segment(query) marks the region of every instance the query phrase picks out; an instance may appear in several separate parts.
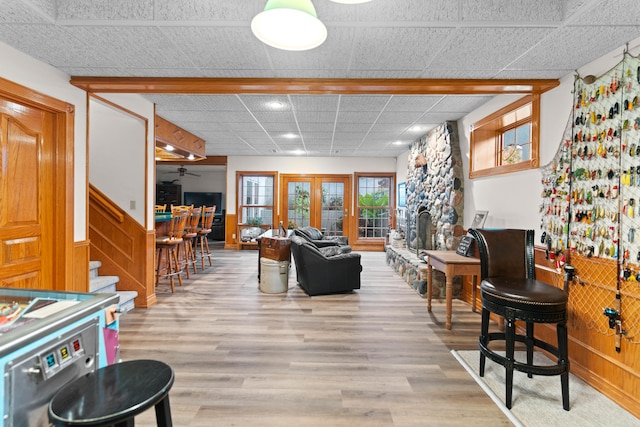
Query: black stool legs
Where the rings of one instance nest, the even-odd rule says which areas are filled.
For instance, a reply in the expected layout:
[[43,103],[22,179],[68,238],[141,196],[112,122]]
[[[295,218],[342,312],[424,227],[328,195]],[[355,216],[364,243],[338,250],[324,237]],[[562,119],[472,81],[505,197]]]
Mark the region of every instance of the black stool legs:
[[[569,398],[569,378],[568,339],[565,319],[556,324],[558,345],[555,347],[534,337],[534,322],[526,322],[526,335],[517,335],[515,325],[516,317],[505,312],[505,328],[504,333],[488,333],[490,311],[483,307],[482,316],[481,333],[479,339],[480,357],[479,376],[483,377],[485,372],[486,356],[505,367],[505,405],[509,410],[512,406],[512,395],[514,370],[525,372],[530,379],[535,375],[560,375],[562,395],[563,409],[568,411],[570,407]],[[542,348],[558,358],[556,365],[546,366],[533,365],[534,347]],[[526,363],[516,362],[515,357],[515,344],[518,340],[526,345]],[[495,340],[503,340],[505,344],[505,355],[501,356],[489,348],[489,343]]]
[[168,393],[162,400],[155,405],[155,409],[157,424],[158,426],[171,427],[173,426],[172,421],[169,399]]
[[564,410],[568,411],[570,407],[569,396],[569,372],[568,349],[568,337],[566,323],[557,324],[557,331],[559,354],[558,364],[563,365],[565,368],[561,376],[561,381],[563,405]]

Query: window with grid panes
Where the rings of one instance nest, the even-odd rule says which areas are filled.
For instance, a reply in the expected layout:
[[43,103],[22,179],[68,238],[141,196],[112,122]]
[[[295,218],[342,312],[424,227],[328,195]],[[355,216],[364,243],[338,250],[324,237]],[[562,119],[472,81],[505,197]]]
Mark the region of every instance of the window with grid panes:
[[238,184],[238,223],[273,225],[274,201],[274,192],[275,174],[249,174],[239,173]]
[[369,238],[384,238],[389,230],[391,207],[394,184],[394,179],[392,175],[376,174],[356,174],[357,190],[358,197],[357,202],[358,238],[366,239]]
[[540,100],[539,95],[528,95],[472,125],[470,136],[470,178],[495,175],[524,170],[538,168],[539,138],[539,114]]

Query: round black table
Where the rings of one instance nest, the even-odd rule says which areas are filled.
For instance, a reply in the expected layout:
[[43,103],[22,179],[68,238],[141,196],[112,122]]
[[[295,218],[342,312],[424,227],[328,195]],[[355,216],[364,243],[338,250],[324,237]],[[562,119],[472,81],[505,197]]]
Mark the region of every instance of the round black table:
[[152,360],[133,360],[106,366],[73,381],[58,391],[49,404],[49,418],[54,426],[133,426],[136,415],[155,405],[157,425],[163,427],[171,427],[172,425],[168,393],[174,382],[174,373],[172,368],[163,362]]

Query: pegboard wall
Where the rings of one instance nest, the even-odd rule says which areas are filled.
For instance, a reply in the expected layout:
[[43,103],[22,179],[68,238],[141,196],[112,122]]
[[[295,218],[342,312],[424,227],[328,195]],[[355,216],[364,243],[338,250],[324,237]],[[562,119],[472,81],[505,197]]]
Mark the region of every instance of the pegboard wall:
[[636,344],[640,342],[640,59],[625,53],[623,60],[602,76],[575,77],[573,108],[559,148],[553,161],[541,168],[543,188],[541,211],[541,242],[546,245],[549,256],[568,262],[575,268],[576,277],[569,283],[569,307],[573,317],[568,320],[574,328],[588,328],[602,334],[616,336],[616,349],[620,351],[620,341]]

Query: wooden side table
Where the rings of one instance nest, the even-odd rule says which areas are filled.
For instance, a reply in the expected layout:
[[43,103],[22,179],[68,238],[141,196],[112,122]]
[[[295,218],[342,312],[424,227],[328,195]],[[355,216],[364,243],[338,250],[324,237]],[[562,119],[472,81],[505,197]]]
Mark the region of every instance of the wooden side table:
[[452,321],[452,282],[454,276],[472,275],[472,311],[475,311],[475,302],[476,296],[477,278],[480,274],[480,260],[477,258],[461,256],[454,251],[426,251],[425,259],[427,263],[427,309],[431,313],[432,282],[433,268],[445,274],[446,288],[446,329],[451,330]]

